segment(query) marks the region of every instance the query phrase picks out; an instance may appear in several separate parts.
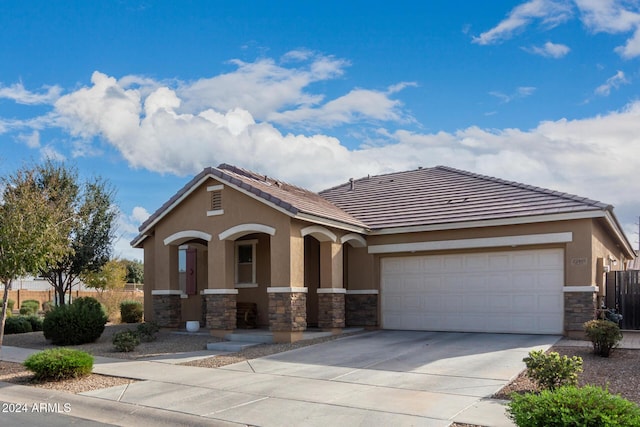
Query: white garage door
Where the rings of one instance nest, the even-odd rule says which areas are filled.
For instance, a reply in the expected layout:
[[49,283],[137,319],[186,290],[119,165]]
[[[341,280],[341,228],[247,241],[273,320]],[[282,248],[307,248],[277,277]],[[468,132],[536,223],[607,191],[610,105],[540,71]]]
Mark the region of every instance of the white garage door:
[[381,259],[381,280],[382,326],[387,329],[555,334],[563,333],[563,310],[564,254],[562,249],[513,251],[425,256],[391,257]]

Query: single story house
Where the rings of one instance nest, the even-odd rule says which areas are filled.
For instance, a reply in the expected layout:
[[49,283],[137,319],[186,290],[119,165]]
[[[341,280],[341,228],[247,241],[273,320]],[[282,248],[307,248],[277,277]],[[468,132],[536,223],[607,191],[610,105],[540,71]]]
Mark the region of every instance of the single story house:
[[204,169],[143,223],[132,245],[144,249],[145,318],[166,327],[182,327],[186,321],[197,320],[218,337],[236,329],[239,319],[237,307],[257,307],[256,325],[270,328],[277,342],[296,341],[308,326],[336,331],[348,325],[392,329],[578,335],[603,295],[603,273],[621,268],[636,255],[609,205],[572,195],[441,166],[361,178],[315,193],[254,172],[225,164]]

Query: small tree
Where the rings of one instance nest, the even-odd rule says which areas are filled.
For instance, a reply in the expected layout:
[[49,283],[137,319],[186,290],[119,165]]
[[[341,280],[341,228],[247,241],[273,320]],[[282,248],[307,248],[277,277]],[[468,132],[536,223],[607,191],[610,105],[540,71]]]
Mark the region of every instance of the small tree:
[[77,170],[52,161],[48,161],[37,169],[36,175],[39,188],[48,196],[47,200],[56,210],[73,219],[67,223],[65,227],[59,230],[61,238],[71,250],[65,257],[48,263],[40,272],[54,288],[58,305],[64,305],[66,296],[72,289],[80,275],[89,272],[98,272],[110,259],[113,240],[115,236],[115,223],[117,216],[117,210],[114,205],[114,192],[105,180],[98,178],[79,184]]
[[2,178],[3,191],[0,206],[0,280],[4,286],[3,299],[0,327],[0,350],[2,345],[8,298],[8,293],[12,285],[12,281],[18,277],[36,272],[48,264],[56,262],[67,254],[68,250],[65,246],[59,231],[68,219],[64,217],[64,213],[54,209],[48,200],[48,194],[38,189],[36,176],[33,170],[23,169],[18,171],[13,175]]
[[127,271],[127,275],[126,279],[127,283],[139,284],[144,282],[144,266],[142,262],[137,260],[124,260],[123,262],[125,263]]
[[86,286],[96,289],[102,294],[105,290],[115,290],[123,289],[126,283],[127,271],[125,264],[121,261],[113,259],[115,260],[108,261],[98,272],[90,271],[84,272],[80,276]]

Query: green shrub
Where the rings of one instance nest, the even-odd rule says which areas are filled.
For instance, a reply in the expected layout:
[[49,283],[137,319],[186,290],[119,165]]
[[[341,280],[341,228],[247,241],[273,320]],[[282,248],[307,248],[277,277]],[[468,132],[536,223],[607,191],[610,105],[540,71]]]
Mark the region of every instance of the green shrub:
[[512,394],[512,401],[508,404],[507,411],[510,417],[518,427],[535,427],[544,426],[617,427],[640,426],[640,407],[633,403],[596,386],[587,386],[580,388],[572,386],[564,386],[553,390],[544,390],[539,393]]
[[75,345],[93,342],[97,340],[104,330],[107,318],[100,303],[96,299],[89,297],[78,298],[70,305],[58,306],[45,315],[43,326],[44,338],[51,340],[54,345]]
[[143,316],[143,306],[141,302],[133,300],[125,300],[120,303],[120,311],[122,322],[127,323],[141,323]]
[[56,348],[47,350],[33,354],[25,360],[24,366],[35,374],[36,379],[41,380],[58,380],[68,378],[75,378],[90,374],[92,370],[93,362],[93,356],[85,352],[66,348]]
[[4,334],[18,334],[31,332],[33,331],[31,323],[24,317],[20,316],[5,318]]
[[594,353],[604,357],[608,357],[612,349],[615,348],[622,338],[622,334],[618,325],[615,323],[608,320],[590,320],[583,325],[587,336],[592,343],[593,343]]
[[563,385],[577,385],[578,375],[582,370],[582,358],[575,356],[570,358],[565,355],[561,357],[557,352],[552,352],[547,354],[542,350],[530,351],[528,356],[523,359],[527,368],[527,376],[536,382],[539,388],[552,390]]
[[134,350],[136,346],[140,344],[140,338],[137,332],[130,330],[125,330],[114,334],[112,342],[118,351],[123,352],[129,352]]
[[149,342],[154,341],[158,338],[156,335],[160,329],[156,322],[146,322],[138,325],[137,328],[137,332],[142,342]]
[[20,310],[20,314],[23,315],[33,315],[37,314],[40,305],[39,301],[35,300],[26,300],[22,302]]
[[33,332],[42,331],[43,329],[43,318],[35,315],[30,315],[32,316],[26,316],[25,318],[31,325]]
[[[11,299],[8,299],[7,302],[7,311],[9,312],[13,310],[15,305],[15,301]],[[3,299],[0,299],[0,307],[3,305],[4,301]]]

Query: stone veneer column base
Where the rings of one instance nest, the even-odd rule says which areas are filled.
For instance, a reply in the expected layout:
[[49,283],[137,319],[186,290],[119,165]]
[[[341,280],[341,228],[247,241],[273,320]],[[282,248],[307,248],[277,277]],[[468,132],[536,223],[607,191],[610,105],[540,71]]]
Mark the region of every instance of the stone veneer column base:
[[286,343],[298,341],[302,338],[302,332],[307,328],[306,315],[306,298],[307,288],[269,287],[267,290],[269,302],[269,315],[270,329],[273,334],[274,342],[279,343]]
[[597,307],[597,292],[576,291],[576,292],[571,291],[571,287],[564,287],[565,292],[564,295],[564,327],[566,335],[575,338],[579,337],[584,338],[584,323],[595,318],[595,311]]
[[378,294],[377,290],[352,291],[348,290],[345,297],[345,320],[346,326],[355,326],[374,327],[378,326]]
[[203,296],[206,306],[206,328],[210,329],[211,334],[215,336],[222,337],[236,328],[236,310],[237,290],[231,289],[207,289],[203,291]]
[[152,292],[153,317],[158,326],[168,328],[179,328],[181,321],[181,302],[180,291],[169,291],[157,290]]
[[324,330],[329,330],[334,333],[340,333],[341,329],[345,327],[345,290],[340,288],[336,289],[332,288],[320,288],[318,291],[318,305],[319,309],[318,314],[318,327]]

